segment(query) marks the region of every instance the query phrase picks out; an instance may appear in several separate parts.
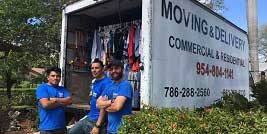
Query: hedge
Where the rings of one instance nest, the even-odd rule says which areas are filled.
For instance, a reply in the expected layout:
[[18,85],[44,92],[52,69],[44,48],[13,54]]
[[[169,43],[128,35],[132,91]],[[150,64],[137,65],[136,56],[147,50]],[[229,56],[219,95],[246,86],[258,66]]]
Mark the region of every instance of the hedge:
[[223,94],[222,98],[217,102],[208,107],[204,108],[193,109],[189,110],[184,108],[180,109],[168,108],[158,108],[147,106],[144,107],[141,111],[129,116],[124,117],[122,126],[120,129],[120,133],[129,133],[152,134],[164,133],[191,134],[226,134],[230,133],[241,134],[246,133],[250,134],[259,133],[267,133],[267,120],[266,107],[259,104],[257,100],[253,101],[249,101],[243,96],[237,93],[230,93],[228,94]]
[[175,109],[167,108],[159,109],[150,107],[146,108],[130,116],[126,116],[123,118],[123,122],[122,126],[119,131],[119,133],[124,134],[126,133],[131,134],[161,134],[165,133],[172,134],[211,134],[234,133],[238,134],[249,133],[253,134],[256,133],[267,133],[267,114],[260,110],[256,111],[244,112],[241,111],[233,113],[219,108],[212,108],[199,112],[195,110],[181,109]]

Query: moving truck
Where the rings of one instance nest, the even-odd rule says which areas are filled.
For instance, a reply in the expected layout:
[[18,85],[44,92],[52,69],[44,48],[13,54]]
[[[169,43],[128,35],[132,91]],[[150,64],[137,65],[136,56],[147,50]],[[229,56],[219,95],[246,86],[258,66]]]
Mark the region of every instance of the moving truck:
[[62,16],[62,26],[61,45],[60,66],[63,71],[61,84],[67,87],[72,94],[75,108],[83,107],[88,105],[90,90],[90,85],[92,78],[90,71],[90,63],[99,49],[104,53],[98,53],[98,57],[107,64],[110,59],[114,58],[118,58],[124,62],[128,69],[125,73],[127,79],[131,82],[134,87],[134,94],[133,107],[138,108],[148,105],[159,107],[186,107],[190,108],[207,106],[218,100],[224,93],[237,92],[249,98],[249,59],[248,52],[249,48],[248,44],[247,33],[226,19],[194,0],[81,0],[68,5],[63,9]]

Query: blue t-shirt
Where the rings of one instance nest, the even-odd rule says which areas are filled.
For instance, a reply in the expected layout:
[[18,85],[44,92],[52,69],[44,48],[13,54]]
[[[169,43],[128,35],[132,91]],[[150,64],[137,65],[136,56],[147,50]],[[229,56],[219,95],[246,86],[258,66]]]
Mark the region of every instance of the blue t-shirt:
[[59,86],[53,86],[46,83],[39,85],[36,90],[36,94],[38,102],[38,106],[40,122],[39,129],[42,130],[52,130],[56,129],[65,128],[66,126],[65,116],[64,107],[59,107],[48,109],[44,109],[40,103],[39,100],[43,98],[65,98],[69,96],[71,96],[70,95],[66,89],[66,88]]
[[100,111],[96,106],[96,102],[98,98],[101,94],[107,85],[108,85],[112,82],[110,78],[104,77],[103,79],[99,80],[95,80],[94,84],[93,82],[92,84],[92,88],[91,86],[92,92],[91,103],[90,108],[90,112],[87,114],[88,118],[94,121],[97,121],[98,117],[99,117]]
[[118,96],[123,96],[127,98],[126,102],[124,103],[123,107],[120,111],[114,112],[108,112],[108,122],[107,131],[111,133],[116,133],[121,125],[121,119],[123,115],[133,114],[132,113],[132,102],[133,90],[131,84],[126,80],[124,80],[119,83],[112,82],[103,92],[101,96],[107,96],[110,101],[110,99],[114,99]]

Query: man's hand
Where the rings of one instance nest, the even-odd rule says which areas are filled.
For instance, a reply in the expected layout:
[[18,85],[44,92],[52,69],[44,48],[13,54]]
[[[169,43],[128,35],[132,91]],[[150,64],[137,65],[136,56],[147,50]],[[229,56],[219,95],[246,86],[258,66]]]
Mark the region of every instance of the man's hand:
[[57,98],[50,98],[48,99],[54,103],[58,102],[57,101]]
[[72,103],[72,99],[71,97],[68,97],[64,98],[50,98],[48,99],[44,98],[40,99],[40,101],[44,108],[53,108],[61,106],[64,107],[71,104]]
[[111,100],[108,100],[108,98],[104,96],[100,96],[97,100],[97,104],[96,104],[99,109],[105,109],[105,108],[110,106],[111,104]]
[[126,102],[127,98],[124,96],[117,96],[115,100],[112,101],[110,106],[105,109],[107,112],[116,112],[122,109],[125,102]]
[[48,98],[50,99],[46,98],[43,98],[38,101],[41,103],[41,104],[43,108],[48,109],[55,108],[60,106],[58,102],[57,104],[57,99],[55,98]]
[[92,132],[91,130],[90,134],[99,134],[99,128],[95,127],[93,127]]
[[54,102],[59,104],[59,105],[64,107],[71,104],[72,102],[72,98],[71,97],[68,97],[64,98],[50,98],[50,100],[54,101]]
[[106,96],[101,96],[100,95],[99,100],[106,101],[108,100],[108,97]]

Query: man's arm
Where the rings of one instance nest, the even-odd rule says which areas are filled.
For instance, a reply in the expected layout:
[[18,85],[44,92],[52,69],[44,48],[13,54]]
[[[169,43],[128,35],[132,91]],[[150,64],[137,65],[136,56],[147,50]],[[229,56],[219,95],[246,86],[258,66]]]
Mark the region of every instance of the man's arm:
[[122,109],[123,106],[127,99],[125,96],[117,96],[115,100],[114,100],[112,104],[111,102],[111,105],[105,109],[107,112],[116,112]]
[[59,103],[57,103],[55,99],[51,99],[53,100],[46,98],[41,98],[39,101],[43,108],[48,109],[50,109],[55,108],[60,106]]
[[39,100],[39,101],[43,107],[43,108],[48,109],[55,108],[60,106],[64,106],[63,107],[71,104],[72,103],[72,99],[71,97],[68,97],[64,98],[48,98],[50,99],[46,98],[43,98]]
[[90,133],[93,134],[98,134],[100,129],[98,128],[101,127],[102,124],[105,116],[106,115],[106,111],[104,109],[100,109],[100,114],[97,121],[95,125]]
[[65,98],[50,98],[50,100],[53,99],[51,100],[55,99],[56,102],[60,104],[60,106],[64,106],[64,107],[68,105],[71,105],[72,103],[72,98],[69,96]]
[[107,100],[107,98],[103,96],[100,96],[97,100],[96,107],[97,105],[97,108],[101,109],[105,109],[105,108],[110,106],[111,104],[111,100]]

